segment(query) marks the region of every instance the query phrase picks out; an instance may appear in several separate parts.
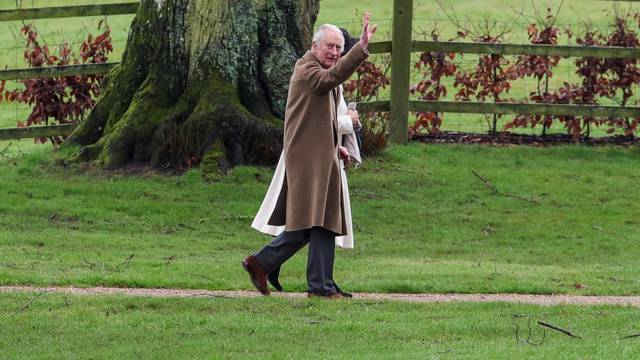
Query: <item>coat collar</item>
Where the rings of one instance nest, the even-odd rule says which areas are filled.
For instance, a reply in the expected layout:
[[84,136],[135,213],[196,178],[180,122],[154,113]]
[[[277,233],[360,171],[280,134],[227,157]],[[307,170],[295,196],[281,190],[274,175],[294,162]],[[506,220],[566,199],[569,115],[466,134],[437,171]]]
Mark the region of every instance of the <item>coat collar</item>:
[[320,62],[318,59],[311,50],[309,50],[303,55],[303,59],[306,61],[311,61],[319,63],[324,69],[324,67]]
[[315,56],[311,50],[309,50],[303,55],[303,59],[307,61],[314,61],[319,63],[319,61],[316,56]]

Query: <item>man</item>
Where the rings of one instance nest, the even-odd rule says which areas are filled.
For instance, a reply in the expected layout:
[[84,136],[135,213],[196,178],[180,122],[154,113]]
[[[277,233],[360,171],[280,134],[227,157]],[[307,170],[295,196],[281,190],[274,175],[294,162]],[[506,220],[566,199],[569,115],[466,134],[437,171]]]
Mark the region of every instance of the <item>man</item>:
[[344,57],[339,57],[345,42],[341,32],[335,25],[326,24],[321,26],[314,36],[311,50],[297,61],[290,82],[285,117],[283,158],[285,162],[285,179],[275,201],[268,222],[269,226],[285,226],[285,230],[259,252],[244,259],[242,263],[256,289],[264,295],[269,295],[267,276],[309,242],[307,278],[309,296],[317,296],[333,299],[341,297],[333,281],[334,245],[336,235],[343,235],[347,233],[343,206],[339,157],[348,161],[348,150],[338,145],[338,132],[337,114],[338,96],[337,87],[351,76],[368,56],[367,48],[377,26],[369,26],[369,15],[365,14],[362,38]]

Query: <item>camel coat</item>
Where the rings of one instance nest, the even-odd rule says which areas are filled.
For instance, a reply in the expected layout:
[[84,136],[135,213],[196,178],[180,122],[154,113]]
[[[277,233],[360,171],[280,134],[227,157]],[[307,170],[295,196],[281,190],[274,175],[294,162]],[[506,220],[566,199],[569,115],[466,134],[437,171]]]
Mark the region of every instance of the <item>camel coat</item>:
[[368,52],[357,44],[330,69],[324,69],[310,50],[297,62],[290,82],[285,116],[284,145],[282,156],[284,162],[281,170],[284,174],[282,183],[278,191],[270,189],[262,204],[277,192],[275,204],[266,224],[274,229],[284,226],[287,231],[307,229],[318,226],[334,232],[338,236],[348,234],[344,210],[342,178],[337,148],[339,144],[337,107],[339,103],[339,93],[337,87],[351,76],[368,56]]
[[[284,181],[285,171],[285,165],[284,156],[281,155],[269,188],[261,206],[252,224],[253,228],[263,233],[276,236],[285,230],[285,226],[272,226],[267,223],[274,208]],[[338,117],[338,134],[341,145],[346,147],[351,157],[353,162],[357,165],[361,164],[361,158],[351,117],[347,113],[347,106],[342,93],[342,86],[340,86],[339,97],[339,103],[337,111]],[[354,238],[352,228],[352,219],[348,185],[346,172],[344,168],[344,163],[340,159],[342,193],[344,208],[344,219],[346,223],[347,230],[347,234],[342,236],[335,236],[335,244],[340,247],[350,249],[354,248]]]

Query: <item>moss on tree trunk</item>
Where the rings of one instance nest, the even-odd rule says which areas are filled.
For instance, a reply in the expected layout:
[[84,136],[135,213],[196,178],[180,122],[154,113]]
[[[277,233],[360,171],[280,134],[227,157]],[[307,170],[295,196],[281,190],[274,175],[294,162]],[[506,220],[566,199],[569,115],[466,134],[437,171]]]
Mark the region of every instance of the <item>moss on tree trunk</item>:
[[107,168],[115,168],[134,163],[162,167],[185,167],[200,163],[209,172],[223,171],[236,164],[274,164],[281,148],[283,116],[289,78],[296,60],[309,48],[312,30],[319,7],[318,0],[263,0],[259,1],[207,0],[143,0],[133,23],[121,64],[106,78],[103,94],[88,118],[74,132],[67,142],[81,146],[74,160],[92,161]]

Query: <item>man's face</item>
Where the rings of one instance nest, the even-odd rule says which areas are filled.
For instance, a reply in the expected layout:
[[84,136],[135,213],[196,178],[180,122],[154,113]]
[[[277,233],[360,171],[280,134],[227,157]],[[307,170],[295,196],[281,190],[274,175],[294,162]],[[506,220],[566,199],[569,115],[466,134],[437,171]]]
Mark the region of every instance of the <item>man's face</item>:
[[318,42],[313,42],[312,51],[321,64],[325,68],[329,68],[334,65],[340,57],[342,51],[342,47],[343,40],[342,35],[333,31],[326,31],[322,40]]

